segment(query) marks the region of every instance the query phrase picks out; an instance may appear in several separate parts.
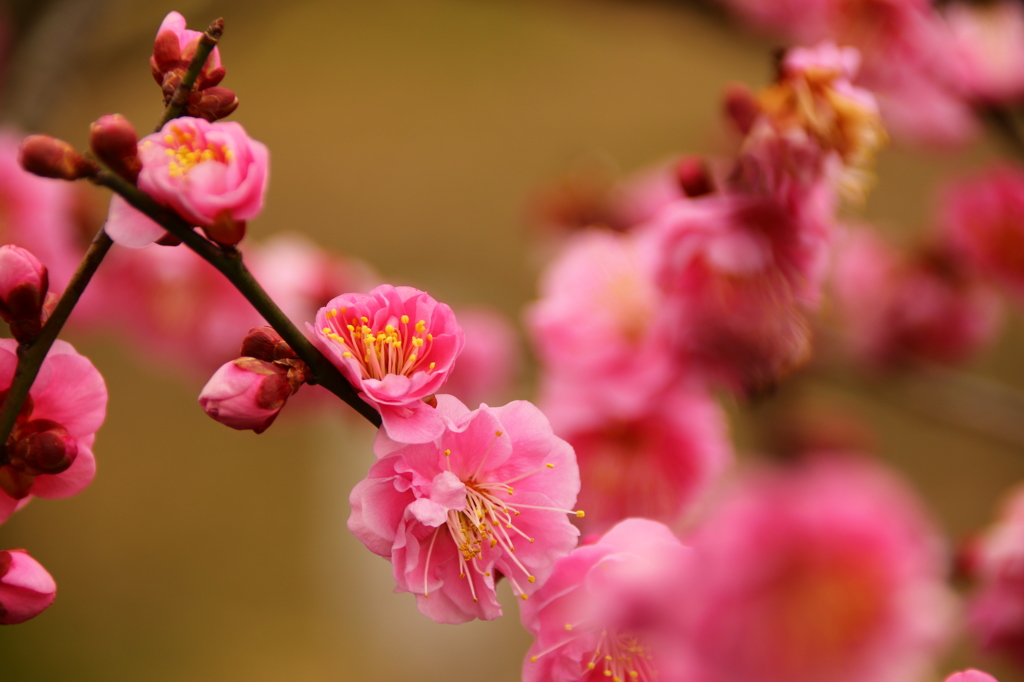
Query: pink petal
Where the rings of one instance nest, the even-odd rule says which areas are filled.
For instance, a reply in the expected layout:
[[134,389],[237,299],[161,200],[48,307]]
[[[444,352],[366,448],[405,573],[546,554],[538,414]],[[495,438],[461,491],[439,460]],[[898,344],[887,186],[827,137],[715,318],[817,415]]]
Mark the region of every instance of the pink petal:
[[134,248],[138,248],[150,245],[165,234],[165,230],[158,224],[132,207],[118,195],[113,195],[111,202],[105,230],[113,241],[123,246]]

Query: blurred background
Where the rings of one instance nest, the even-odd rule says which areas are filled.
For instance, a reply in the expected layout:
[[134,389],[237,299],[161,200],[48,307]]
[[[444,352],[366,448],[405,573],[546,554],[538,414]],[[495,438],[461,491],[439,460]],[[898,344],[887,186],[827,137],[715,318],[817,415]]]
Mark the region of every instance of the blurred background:
[[[737,30],[716,12],[695,4],[598,0],[208,1],[66,0],[9,2],[8,38],[14,49],[2,105],[10,121],[30,132],[46,132],[85,148],[89,123],[105,113],[121,112],[145,132],[158,119],[163,105],[147,64],[156,30],[167,11],[180,10],[198,31],[219,15],[227,19],[221,54],[241,106],[232,117],[272,150],[272,178],[265,212],[248,228],[256,240],[283,231],[300,231],[328,249],[367,260],[394,284],[413,284],[454,305],[489,304],[515,318],[533,296],[541,260],[527,227],[525,206],[536,189],[583,158],[607,158],[628,171],[682,152],[711,153],[725,145],[718,105],[723,86],[735,80],[757,87],[771,79],[773,44]],[[70,339],[101,369],[110,389],[108,418],[96,442],[98,477],[86,492],[69,500],[33,503],[0,528],[0,547],[28,547],[60,584],[56,606],[26,625],[0,629],[0,677],[4,682],[236,680],[517,680],[529,641],[512,606],[501,620],[454,627],[435,624],[417,614],[412,596],[392,594],[391,568],[347,533],[348,493],[371,464],[372,428],[338,413],[305,420],[287,414],[264,435],[231,431],[205,417],[195,402],[206,377],[188,377],[130,350],[116,339],[92,335]],[[876,431],[879,454],[913,482],[953,542],[989,523],[1000,496],[1024,477],[1024,451],[1008,442],[942,423],[935,409],[917,409],[921,387],[902,386],[871,390],[810,381],[799,399],[862,416]],[[980,165],[1000,152],[984,141],[967,152],[941,154],[888,148],[878,161],[879,182],[863,212],[897,241],[908,240],[931,214],[935,185],[947,174]],[[1024,387],[1020,316],[1011,316],[998,346],[969,371],[1013,387]],[[728,405],[739,450],[758,447],[752,424],[771,416],[771,400],[754,410]],[[949,665],[979,659],[963,649]],[[1004,682],[1020,679],[992,664]]]

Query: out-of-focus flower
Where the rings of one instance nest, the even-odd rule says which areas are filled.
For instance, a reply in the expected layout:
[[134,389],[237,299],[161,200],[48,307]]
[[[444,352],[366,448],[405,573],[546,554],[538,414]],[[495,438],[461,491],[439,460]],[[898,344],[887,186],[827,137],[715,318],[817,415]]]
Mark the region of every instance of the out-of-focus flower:
[[[724,416],[713,399],[702,391],[689,391],[673,388],[650,404],[649,411],[632,419],[594,419],[590,424],[570,423],[566,428],[552,417],[552,424],[556,433],[567,440],[576,452],[582,483],[579,506],[586,510],[586,518],[579,522],[585,533],[603,532],[620,520],[630,517],[642,517],[673,525],[684,519],[718,479],[733,457]],[[561,409],[552,414],[565,415],[567,410]]]
[[632,415],[644,410],[650,395],[660,392],[677,375],[660,293],[653,279],[654,255],[645,242],[632,235],[617,235],[611,232],[596,231],[578,235],[565,246],[563,253],[542,275],[540,283],[541,298],[526,311],[526,321],[536,350],[544,366],[546,384],[553,375],[579,385],[581,393],[589,393],[591,402],[606,404],[608,413]]
[[515,330],[510,321],[498,311],[483,307],[475,307],[458,311],[458,319],[465,335],[465,345],[457,364],[448,379],[445,390],[469,405],[475,405],[485,402],[500,402],[510,390],[520,364],[520,355],[518,341]]
[[980,274],[1001,283],[1020,299],[1024,301],[1024,171],[1012,166],[1004,165],[991,168],[975,176],[961,180],[947,187],[943,197],[941,215],[944,230],[952,247],[978,270]]
[[[248,136],[240,124],[229,122],[209,122],[200,118],[182,117],[168,122],[160,132],[144,137],[138,145],[142,167],[138,181],[139,187],[159,203],[176,211],[187,221],[201,227],[211,239],[223,244],[237,244],[245,234],[245,221],[254,217],[261,211],[269,175],[269,155],[266,147]],[[112,239],[122,245],[136,247],[148,245],[163,236],[164,230],[157,224],[131,207],[120,197],[114,196],[106,229]]]
[[863,461],[823,457],[749,479],[723,501],[692,539],[693,559],[686,585],[687,631],[683,638],[690,646],[698,679],[714,682],[806,682],[826,680],[837,682],[893,682],[917,678],[947,637],[952,596],[944,584],[945,561],[938,534],[909,492],[883,471]]
[[426,401],[443,386],[464,346],[464,334],[449,306],[438,302],[423,291],[410,287],[395,287],[384,283],[367,294],[344,294],[333,299],[317,313],[315,327],[308,326],[314,342],[358,390],[361,397],[381,413],[383,427],[391,438],[403,443],[425,443],[440,437],[444,429],[443,419]]
[[521,609],[522,623],[535,638],[523,664],[523,682],[571,682],[608,679],[614,682],[683,682],[678,659],[681,649],[673,617],[686,597],[680,578],[688,552],[665,525],[642,519],[626,519],[611,529],[598,542],[576,548],[570,555],[558,561],[550,578]]
[[0,246],[0,317],[10,325],[12,335],[20,341],[29,341],[37,335],[42,327],[44,305],[48,288],[48,275],[47,270],[32,253],[25,249],[10,244]]
[[381,430],[374,450],[381,458],[352,492],[348,527],[367,548],[391,561],[398,591],[415,593],[420,612],[438,622],[453,623],[496,618],[503,613],[496,599],[495,582],[502,575],[524,600],[547,578],[555,561],[568,554],[575,545],[579,533],[567,519],[579,491],[579,474],[572,448],[553,434],[545,417],[534,405],[520,400],[498,408],[483,406],[472,412],[452,396],[439,395],[436,412],[445,419],[445,431],[433,442],[411,445],[396,444]]
[[998,682],[995,678],[988,674],[974,669],[967,670],[955,673],[946,678],[945,682]]
[[994,292],[980,282],[950,253],[937,249],[923,251],[912,257],[899,254],[867,229],[852,233],[838,253],[834,274],[834,288],[847,342],[851,350],[859,359],[879,368],[892,368],[921,359],[952,365],[964,361],[993,340],[1001,314],[1000,301]]
[[971,599],[968,623],[975,637],[986,650],[1005,654],[1020,664],[1024,664],[1024,489],[1018,489],[1009,498],[998,521],[974,546],[972,572],[978,583],[978,589]]
[[[6,445],[6,458],[0,466],[0,524],[30,495],[46,498],[65,498],[81,492],[91,481],[95,473],[95,461],[91,448],[97,431],[104,421],[107,393],[103,378],[88,359],[80,355],[66,342],[57,340],[47,355]],[[17,342],[12,339],[0,339],[0,386],[6,387],[0,394],[6,394],[15,373]]]
[[971,98],[990,104],[1011,104],[1024,97],[1024,7],[1011,0],[1002,0],[984,5],[971,5],[961,2],[949,4],[943,8],[943,14],[950,29],[955,51],[961,64],[961,87]]
[[22,623],[37,616],[53,603],[56,593],[56,584],[48,572],[24,550],[20,549],[0,551],[0,624],[8,625]]

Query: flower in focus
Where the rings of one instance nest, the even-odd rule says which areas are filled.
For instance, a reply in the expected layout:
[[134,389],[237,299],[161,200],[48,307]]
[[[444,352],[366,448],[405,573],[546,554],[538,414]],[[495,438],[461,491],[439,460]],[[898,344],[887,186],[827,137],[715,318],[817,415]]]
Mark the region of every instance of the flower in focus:
[[391,561],[398,591],[415,593],[420,612],[437,622],[458,623],[478,618],[488,620],[502,615],[494,590],[497,578],[504,576],[524,601],[547,577],[554,562],[571,551],[579,535],[565,514],[582,514],[571,510],[580,488],[579,474],[572,448],[554,435],[544,415],[529,402],[517,401],[496,409],[485,406],[471,412],[454,397],[440,394],[436,410],[446,421],[444,432],[433,442],[408,445],[393,442],[382,430],[374,449],[380,459],[351,493],[352,512],[347,527],[367,548]]
[[[103,378],[88,359],[80,355],[66,342],[57,340],[43,363],[5,447],[5,457],[0,466],[0,523],[4,522],[29,495],[45,498],[65,498],[81,492],[91,481],[95,473],[95,462],[91,448],[97,431],[104,421],[107,393]],[[12,339],[0,339],[0,386],[10,387],[15,371],[17,342]]]
[[29,341],[39,333],[43,322],[43,310],[48,288],[48,271],[31,252],[13,245],[2,245],[0,249],[0,317],[10,325],[12,335],[20,341]]
[[790,468],[749,478],[721,503],[691,541],[693,560],[688,585],[686,641],[690,642],[699,679],[711,682],[854,682],[894,682],[917,678],[948,635],[951,596],[944,584],[945,561],[937,532],[907,490],[869,462],[823,457]]
[[951,246],[982,275],[989,277],[1002,284],[1020,299],[1024,301],[1024,171],[1012,166],[1007,165],[995,167],[973,177],[961,180],[947,187],[941,208],[944,231]]
[[943,14],[952,36],[954,48],[962,65],[962,87],[973,99],[991,104],[1012,104],[1024,97],[1024,10],[1019,3],[1011,0],[1002,0],[984,5],[971,5],[961,2],[951,3],[943,8]]
[[[715,401],[703,391],[688,391],[674,388],[650,403],[649,411],[632,419],[600,418],[563,425],[552,416],[552,424],[557,434],[566,439],[576,452],[582,483],[579,505],[588,513],[580,523],[585,533],[605,531],[619,520],[630,517],[644,517],[671,525],[679,523],[707,493],[731,460],[732,454],[724,415]],[[564,408],[551,414],[562,416],[568,411]]]
[[444,384],[464,346],[464,334],[449,306],[412,287],[395,287],[384,283],[367,294],[344,294],[333,299],[317,313],[315,328],[307,325],[315,343],[357,389],[363,399],[379,411],[388,436],[397,441],[407,443],[424,443],[439,437],[444,429],[443,420],[427,402]]
[[570,682],[607,679],[613,682],[682,682],[678,658],[680,649],[673,616],[686,596],[681,594],[680,574],[688,552],[666,526],[653,521],[633,518],[621,521],[594,544],[581,546],[555,564],[551,577],[521,609],[522,623],[535,638],[523,664],[523,682]]
[[[186,29],[186,19],[178,12],[172,11],[165,17],[158,30],[154,44],[154,50],[150,60],[151,71],[155,80],[162,88],[166,102],[170,100],[181,81],[190,62],[194,56],[203,32]],[[207,90],[215,89],[227,73],[221,63],[219,48],[214,47],[202,68],[194,86],[193,98]]]
[[224,365],[216,371],[199,395],[200,406],[214,420],[238,430],[252,430],[258,434],[266,430],[274,421],[290,397],[301,386],[302,380],[292,379],[287,368],[274,363],[251,357],[242,357]]
[[1024,664],[1024,489],[1018,489],[1009,499],[998,522],[981,537],[974,548],[974,574],[979,586],[971,598],[968,622],[972,633],[985,650],[1006,654],[1020,664]]
[[890,368],[923,359],[951,365],[966,360],[992,340],[997,330],[1001,309],[998,297],[962,267],[961,263],[949,253],[934,249],[906,258],[866,230],[852,234],[838,254],[834,275],[836,298],[851,351],[863,361],[880,368]]
[[500,312],[484,307],[461,309],[458,318],[465,335],[465,345],[458,362],[447,381],[446,390],[466,404],[479,404],[483,402],[499,402],[509,391],[520,364],[518,340],[512,324]]
[[56,595],[56,584],[48,572],[23,549],[0,551],[0,624],[8,625],[22,623],[35,617],[49,607]]
[[[236,244],[244,237],[246,220],[254,218],[261,210],[269,176],[269,156],[266,146],[248,137],[242,126],[233,122],[209,122],[199,118],[181,117],[168,122],[161,131],[144,137],[139,143],[139,158],[142,164],[137,186],[159,203],[176,211],[187,221],[202,228],[211,239],[222,244]],[[130,206],[119,195],[112,198],[107,230],[113,240],[123,245],[134,247],[146,246],[164,235],[163,228]]]

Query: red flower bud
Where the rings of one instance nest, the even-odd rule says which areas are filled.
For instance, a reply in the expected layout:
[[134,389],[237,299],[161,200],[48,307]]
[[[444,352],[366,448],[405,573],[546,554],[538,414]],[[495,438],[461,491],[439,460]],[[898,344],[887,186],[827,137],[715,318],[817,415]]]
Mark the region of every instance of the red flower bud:
[[138,156],[138,139],[135,129],[125,117],[119,114],[109,114],[101,117],[90,126],[90,146],[94,154],[113,171],[132,182],[136,182],[141,168],[141,162]]
[[13,335],[20,342],[29,341],[37,335],[42,327],[44,306],[48,287],[48,271],[28,250],[12,245],[2,245],[0,249],[0,317],[9,324]]
[[202,228],[209,239],[223,246],[232,246],[238,244],[244,237],[246,230],[246,221],[233,219],[228,212],[224,211],[215,218],[213,225],[203,226]]
[[707,167],[702,158],[695,156],[688,156],[680,160],[676,166],[676,176],[680,186],[686,196],[692,198],[711,194],[714,190]]
[[226,88],[220,87],[209,87],[192,93],[187,113],[191,116],[200,117],[212,122],[227,117],[238,107],[239,101],[234,92]]
[[95,163],[85,158],[68,143],[46,135],[31,135],[24,139],[19,149],[19,162],[24,169],[39,176],[67,180],[73,180],[94,175],[100,170]]
[[9,443],[7,450],[7,465],[30,476],[59,474],[67,470],[77,457],[78,451],[77,441],[70,436],[66,428],[51,420],[37,419],[18,426],[13,434],[13,443]]
[[243,340],[240,355],[244,357],[251,357],[270,362],[285,359],[298,358],[294,351],[272,327],[268,326],[252,327]]

